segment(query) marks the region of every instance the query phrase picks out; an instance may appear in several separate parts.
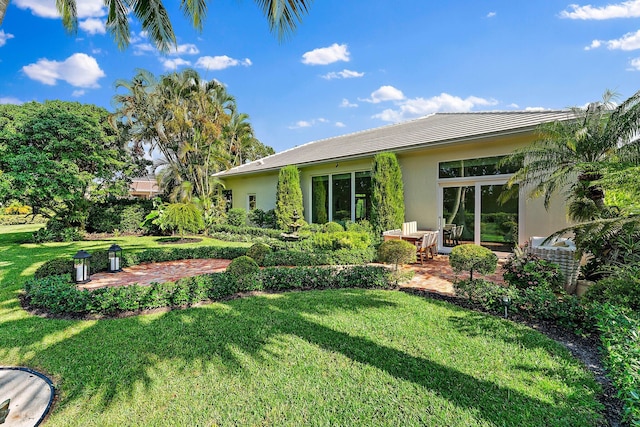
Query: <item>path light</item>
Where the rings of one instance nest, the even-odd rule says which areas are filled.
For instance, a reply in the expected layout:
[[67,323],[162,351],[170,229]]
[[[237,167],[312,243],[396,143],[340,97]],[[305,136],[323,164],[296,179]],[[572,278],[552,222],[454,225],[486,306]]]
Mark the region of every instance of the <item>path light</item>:
[[506,319],[508,316],[508,307],[509,307],[511,303],[511,299],[508,295],[504,295],[502,298],[502,302],[504,306],[504,318]]
[[118,244],[114,244],[108,249],[109,263],[109,272],[114,273],[122,271],[121,265],[122,253],[122,248],[117,245]]
[[86,283],[90,281],[90,261],[91,255],[84,250],[80,250],[73,256],[74,264],[73,273],[73,278],[75,283]]

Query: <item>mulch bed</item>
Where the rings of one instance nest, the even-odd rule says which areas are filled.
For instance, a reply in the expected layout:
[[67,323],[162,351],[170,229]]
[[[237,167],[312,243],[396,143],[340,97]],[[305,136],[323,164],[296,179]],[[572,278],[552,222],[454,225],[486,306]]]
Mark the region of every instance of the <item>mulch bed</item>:
[[[616,427],[627,425],[622,423],[623,402],[617,397],[617,391],[607,376],[601,361],[599,336],[595,332],[587,336],[578,335],[569,330],[559,326],[552,322],[533,320],[517,315],[510,315],[509,320],[523,324],[543,334],[566,347],[574,357],[581,361],[588,370],[592,372],[596,380],[602,386],[602,394],[597,398],[604,407],[603,414],[608,426]],[[401,291],[426,298],[448,302],[464,308],[488,314],[496,315],[488,312],[478,305],[470,301],[457,297],[444,295],[422,290],[402,287]]]

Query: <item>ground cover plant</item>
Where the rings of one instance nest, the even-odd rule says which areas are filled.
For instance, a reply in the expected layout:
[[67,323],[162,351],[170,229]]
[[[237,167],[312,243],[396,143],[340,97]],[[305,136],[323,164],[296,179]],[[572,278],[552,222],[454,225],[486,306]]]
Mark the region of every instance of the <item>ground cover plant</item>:
[[[519,426],[557,425],[598,426],[602,420],[596,397],[599,389],[593,378],[564,348],[531,329],[440,302],[394,291],[349,289],[261,295],[182,310],[100,321],[45,319],[23,311],[18,300],[19,291],[41,262],[57,256],[67,257],[79,249],[107,248],[111,241],[36,244],[24,243],[35,226],[0,227],[0,250],[3,254],[0,286],[0,362],[5,365],[21,365],[41,370],[53,377],[60,394],[47,425],[371,425],[371,419],[382,425]],[[117,241],[120,246],[134,250],[157,244],[151,237]]]

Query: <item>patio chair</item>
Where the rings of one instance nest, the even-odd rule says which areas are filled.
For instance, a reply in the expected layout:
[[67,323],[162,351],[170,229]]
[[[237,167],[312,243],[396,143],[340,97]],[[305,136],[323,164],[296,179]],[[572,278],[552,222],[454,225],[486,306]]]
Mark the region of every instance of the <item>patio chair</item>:
[[437,247],[437,232],[431,232],[423,235],[422,239],[417,242],[417,254],[420,258],[420,262],[422,266],[425,256],[428,261],[430,255],[432,260],[435,256]]
[[462,236],[462,234],[464,230],[464,225],[458,225],[460,226],[455,226],[452,228],[451,235],[451,239],[452,241],[454,246],[460,244],[460,240]]

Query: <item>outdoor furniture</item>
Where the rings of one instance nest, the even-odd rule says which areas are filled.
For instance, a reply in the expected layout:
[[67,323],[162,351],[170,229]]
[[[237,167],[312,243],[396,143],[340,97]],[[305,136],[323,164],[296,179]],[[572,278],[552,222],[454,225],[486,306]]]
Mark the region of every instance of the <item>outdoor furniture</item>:
[[455,224],[450,223],[444,225],[442,230],[443,236],[443,244],[445,245],[449,244],[453,245],[452,234],[452,233],[456,226]]
[[437,237],[438,235],[436,231],[431,231],[424,234],[422,238],[416,242],[417,254],[420,258],[420,263],[423,264],[424,258],[429,259],[429,254],[432,260],[435,256],[437,248]]
[[453,226],[451,233],[451,239],[453,243],[454,246],[460,244],[460,240],[462,236],[462,234],[464,230],[464,225]]
[[576,285],[579,271],[580,260],[576,258],[576,247],[572,240],[564,238],[555,238],[551,239],[547,242],[545,237],[531,237],[528,244],[525,248],[525,252],[536,255],[541,258],[558,264],[565,280],[565,290],[571,294]]

